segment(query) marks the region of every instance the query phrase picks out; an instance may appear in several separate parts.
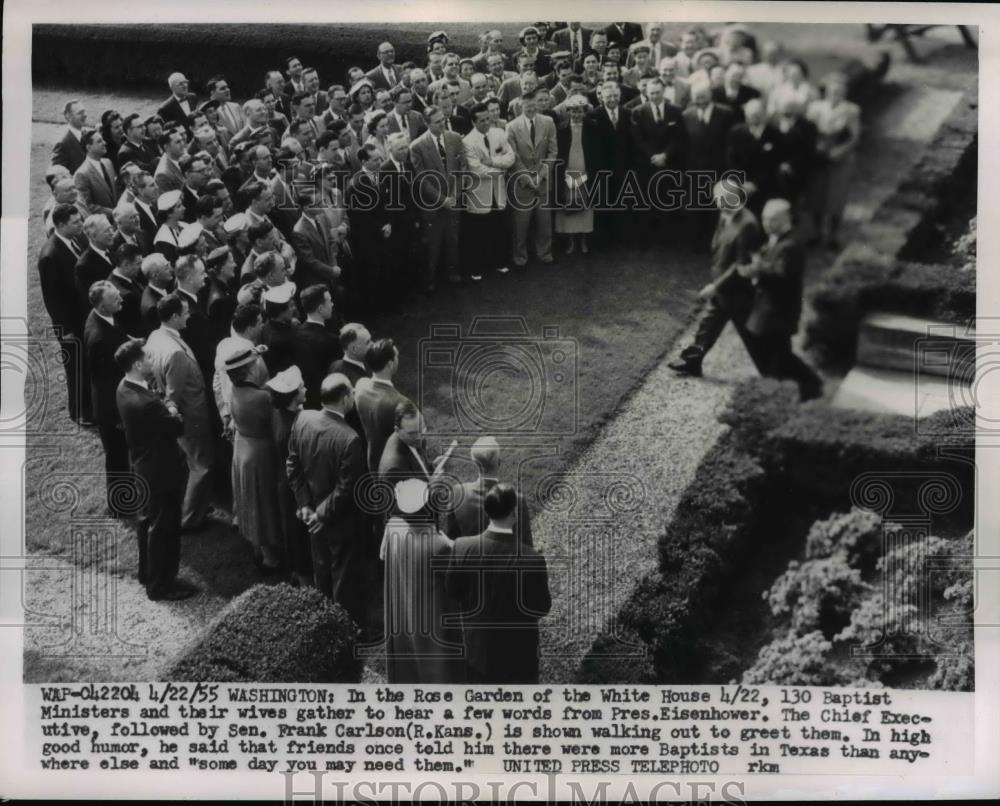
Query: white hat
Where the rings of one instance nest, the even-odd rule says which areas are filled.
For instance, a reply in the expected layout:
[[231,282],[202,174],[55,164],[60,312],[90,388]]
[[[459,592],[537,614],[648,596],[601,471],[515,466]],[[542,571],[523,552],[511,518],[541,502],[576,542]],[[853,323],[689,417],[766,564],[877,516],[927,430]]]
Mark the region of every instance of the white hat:
[[247,347],[243,344],[234,344],[222,357],[222,367],[226,372],[246,365],[254,361],[257,357],[257,352],[251,347]]
[[411,514],[417,512],[424,507],[427,502],[428,483],[422,479],[412,478],[395,484],[395,497],[398,508],[405,514]]
[[203,225],[197,222],[193,222],[186,225],[181,231],[178,237],[178,247],[184,249],[193,246],[201,235],[204,229]]
[[226,233],[231,235],[237,232],[248,229],[248,219],[245,213],[236,213],[225,220],[223,227]]
[[303,385],[303,380],[301,372],[297,365],[291,365],[290,367],[278,373],[265,384],[274,391],[281,394],[285,394],[293,392],[299,389]]
[[288,304],[293,298],[296,287],[293,282],[287,281],[279,286],[267,289],[263,292],[262,297],[263,302],[281,305]]
[[175,207],[182,200],[182,194],[180,190],[171,190],[163,193],[157,198],[157,207],[158,211],[167,211]]

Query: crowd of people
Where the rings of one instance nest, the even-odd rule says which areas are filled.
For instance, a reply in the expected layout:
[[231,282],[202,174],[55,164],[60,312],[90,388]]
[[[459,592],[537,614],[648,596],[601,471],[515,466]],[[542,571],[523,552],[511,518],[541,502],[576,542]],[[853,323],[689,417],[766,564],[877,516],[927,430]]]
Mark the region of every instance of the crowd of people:
[[[440,467],[425,456],[422,414],[393,381],[400,355],[391,338],[374,338],[362,322],[414,305],[444,282],[472,283],[554,261],[553,236],[566,254],[624,245],[663,246],[682,240],[711,253],[712,275],[697,338],[671,366],[692,376],[728,320],[733,322],[761,373],[798,380],[804,398],[819,394],[819,378],[790,351],[800,311],[804,252],[800,232],[834,246],[861,126],[858,107],[847,99],[850,77],[839,73],[813,85],[805,65],[743,26],[730,25],[712,35],[698,25],[667,42],[660,24],[615,23],[592,31],[575,22],[528,25],[509,51],[499,30],[484,32],[478,54],[456,54],[443,30],[429,35],[425,60],[397,64],[392,43],[380,44],[372,68],[354,67],[324,91],[318,71],[294,56],[261,75],[260,89],[238,104],[222,74],[201,83],[198,97],[184,73],[169,76],[170,96],[152,116],[107,110],[93,129],[81,100],[65,103],[66,131],[53,149],[43,223],[48,238],[37,260],[43,297],[61,345],[72,420],[96,428],[105,451],[109,514],[128,519],[121,484],[138,490],[139,578],[153,599],[190,597],[195,588],[178,578],[180,535],[222,522],[239,528],[261,569],[319,589],[367,623],[364,563],[385,563],[386,631],[406,660],[389,666],[396,682],[528,681],[537,674],[537,621],[549,608],[544,559],[531,548],[530,523],[514,489],[497,481],[499,447],[487,436],[472,448],[480,481],[451,491],[454,512],[430,511],[426,489],[440,479]],[[452,644],[464,660],[413,661],[413,635],[390,629],[431,587],[412,576],[444,553],[449,568],[434,596],[440,611],[463,614]],[[395,500],[390,513],[363,512],[356,487],[367,477],[392,482]],[[485,585],[493,612],[473,612]],[[474,569],[487,556],[493,570]],[[215,504],[232,500],[231,514]]]

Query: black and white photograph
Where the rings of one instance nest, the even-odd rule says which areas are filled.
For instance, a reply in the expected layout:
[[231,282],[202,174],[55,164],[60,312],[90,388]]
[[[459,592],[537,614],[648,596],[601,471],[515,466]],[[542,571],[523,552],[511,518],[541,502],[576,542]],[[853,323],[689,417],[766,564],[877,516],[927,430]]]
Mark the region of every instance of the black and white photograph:
[[[631,687],[794,692],[854,690],[852,704],[890,705],[897,692],[977,692],[977,635],[993,623],[996,575],[983,571],[978,452],[992,426],[982,409],[992,389],[981,362],[996,338],[976,302],[982,69],[989,76],[978,24],[893,23],[893,3],[856,22],[805,22],[792,13],[763,19],[756,4],[642,4],[631,21],[539,21],[432,13],[340,21],[333,3],[309,19],[255,21],[105,17],[37,20],[23,49],[26,96],[16,95],[26,152],[26,235],[4,243],[4,436],[19,433],[24,460],[5,476],[4,495],[23,500],[23,531],[3,548],[19,570],[3,598],[22,604],[21,680],[25,685],[174,683],[186,692],[213,683],[476,687]],[[865,722],[830,745],[839,760],[879,732],[847,709],[822,721]],[[560,1],[534,9],[564,18],[583,8]]]

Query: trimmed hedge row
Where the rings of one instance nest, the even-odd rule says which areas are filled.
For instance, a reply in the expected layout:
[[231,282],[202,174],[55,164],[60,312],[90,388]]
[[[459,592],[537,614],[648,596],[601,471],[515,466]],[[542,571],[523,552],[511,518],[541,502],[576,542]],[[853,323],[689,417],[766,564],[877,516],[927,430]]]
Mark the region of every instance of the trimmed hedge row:
[[935,319],[948,322],[964,323],[974,318],[976,313],[976,274],[954,264],[929,265],[896,260],[866,247],[857,246],[844,251],[834,266],[815,282],[810,295],[812,314],[805,326],[805,344],[822,367],[845,370],[854,363],[861,320],[867,313],[876,310]]
[[[660,571],[642,579],[617,618],[617,632],[639,638],[648,645],[657,683],[690,683],[697,670],[700,630],[713,620],[721,591],[739,570],[770,501],[821,503],[829,509],[849,509],[852,483],[862,472],[940,471],[945,461],[936,455],[941,443],[972,450],[974,436],[967,411],[938,414],[921,421],[915,429],[912,418],[828,409],[817,403],[798,404],[798,392],[792,383],[756,378],[740,384],[720,420],[731,427],[705,455],[659,542]],[[578,682],[615,682],[634,679],[631,667],[608,652],[615,644],[609,635],[600,635],[578,671]],[[892,479],[897,504],[907,507],[930,476]],[[960,489],[970,489],[973,482],[971,466],[958,460],[947,462],[947,471],[955,476]],[[971,500],[965,500],[957,517],[971,521]]]
[[831,270],[811,286],[809,296],[812,313],[805,326],[805,344],[819,365],[832,370],[845,370],[853,364],[856,351],[858,326],[865,313],[876,310],[964,323],[975,316],[975,273],[947,264],[929,266],[914,261],[926,255],[940,235],[940,223],[950,217],[954,208],[976,191],[978,160],[978,104],[973,94],[960,99],[922,155],[896,189],[865,226],[860,242],[877,245],[877,249],[853,245],[844,251]]
[[343,608],[334,604],[312,587],[295,588],[287,584],[269,586],[257,584],[231,602],[206,629],[198,641],[181,655],[165,675],[165,679],[179,681],[200,681],[290,683],[358,682],[362,670],[354,651],[358,630]]

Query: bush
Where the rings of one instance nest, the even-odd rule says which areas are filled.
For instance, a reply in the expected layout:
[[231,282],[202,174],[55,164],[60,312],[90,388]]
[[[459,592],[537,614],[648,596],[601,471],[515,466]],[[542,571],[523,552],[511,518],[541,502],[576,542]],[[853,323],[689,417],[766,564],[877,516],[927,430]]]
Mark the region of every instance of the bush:
[[856,684],[844,670],[830,663],[827,656],[833,646],[818,630],[801,635],[791,631],[762,648],[756,661],[742,676],[742,683],[758,685],[788,685],[833,686]]
[[882,549],[882,531],[881,518],[873,512],[855,507],[849,513],[836,515],[824,520],[814,523],[806,538],[806,559],[826,558],[838,553],[845,555],[848,565],[861,570],[863,574],[874,570]]
[[233,600],[206,629],[201,638],[180,657],[166,675],[168,680],[191,681],[313,683],[358,682],[361,670],[354,651],[358,630],[342,607],[333,603],[314,588],[294,588],[289,585],[267,586],[258,584]]
[[805,344],[821,366],[842,371],[854,364],[859,326],[864,315],[875,310],[964,324],[976,315],[976,276],[962,267],[948,264],[929,265],[897,260],[865,247],[856,247],[845,251],[832,268],[817,281],[809,293],[813,314],[806,323]]
[[603,632],[597,638],[588,654],[582,662],[574,682],[586,684],[610,683],[615,684],[652,684],[657,682],[649,651],[640,656],[634,653],[648,648],[646,644],[638,635],[622,630],[615,638]]
[[953,253],[958,260],[960,268],[965,272],[974,273],[976,269],[977,247],[977,219],[974,215],[970,220],[967,231],[958,238],[953,248]]
[[859,570],[848,567],[845,554],[837,553],[829,557],[801,562],[791,561],[787,569],[764,595],[774,616],[781,618],[787,618],[792,632],[802,635],[819,630],[828,637],[832,637],[846,625],[867,587],[862,581]]

